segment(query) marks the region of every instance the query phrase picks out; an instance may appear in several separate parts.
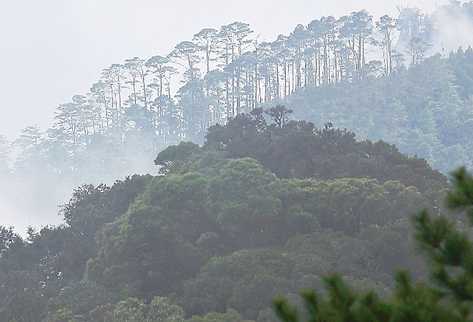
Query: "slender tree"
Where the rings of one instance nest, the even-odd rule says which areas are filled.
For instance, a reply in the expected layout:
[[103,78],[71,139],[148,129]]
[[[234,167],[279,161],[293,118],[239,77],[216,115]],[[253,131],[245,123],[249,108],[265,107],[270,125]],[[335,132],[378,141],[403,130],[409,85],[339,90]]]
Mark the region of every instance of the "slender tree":
[[205,66],[206,74],[210,72],[211,68],[211,62],[215,59],[211,56],[216,52],[216,48],[218,44],[218,30],[211,28],[204,28],[199,33],[195,34],[193,40],[199,47],[204,53],[205,59]]
[[174,63],[185,68],[185,72],[184,75],[186,80],[191,81],[196,80],[199,76],[199,69],[197,65],[201,60],[199,53],[200,49],[198,45],[190,41],[184,41],[179,43],[169,55],[168,57],[173,60]]

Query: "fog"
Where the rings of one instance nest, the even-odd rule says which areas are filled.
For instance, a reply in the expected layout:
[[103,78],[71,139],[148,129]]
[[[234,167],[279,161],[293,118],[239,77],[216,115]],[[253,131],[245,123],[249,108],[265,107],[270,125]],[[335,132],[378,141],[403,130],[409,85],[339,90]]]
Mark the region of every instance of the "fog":
[[433,51],[440,52],[447,52],[460,46],[464,48],[470,46],[473,42],[473,21],[467,17],[466,17],[460,12],[444,10],[438,10],[434,17],[440,28],[437,28],[438,37],[437,41],[434,45]]
[[[178,41],[191,39],[193,34],[205,27],[217,27],[235,21],[244,21],[249,23],[261,39],[271,40],[281,33],[288,34],[298,23],[309,23],[312,19],[325,15],[343,15],[355,10],[366,9],[376,16],[388,13],[395,14],[400,6],[418,6],[430,12],[443,2],[438,1],[352,0],[338,0],[327,2],[301,0],[287,1],[275,0],[255,1],[245,0],[227,2],[208,0],[198,2],[179,0],[169,2],[146,0],[89,0],[73,1],[51,0],[41,2],[32,0],[7,1],[0,3],[0,87],[2,91],[0,133],[14,139],[21,129],[29,125],[37,124],[44,129],[51,125],[57,105],[67,101],[73,95],[87,92],[91,84],[98,79],[102,69],[113,63],[119,63],[127,58],[136,56],[147,57],[157,54],[166,55]],[[0,199],[0,225],[16,225],[21,232],[29,225],[54,224],[59,222],[56,203],[44,202],[49,193],[28,195],[17,186],[6,188]],[[459,44],[465,44],[470,41],[458,36],[457,25],[443,31],[441,47],[453,48]],[[50,194],[52,200],[65,199],[70,195],[70,190]],[[471,24],[455,17],[455,21],[463,28],[471,28]],[[438,18],[445,24],[451,21],[451,17],[446,14]]]

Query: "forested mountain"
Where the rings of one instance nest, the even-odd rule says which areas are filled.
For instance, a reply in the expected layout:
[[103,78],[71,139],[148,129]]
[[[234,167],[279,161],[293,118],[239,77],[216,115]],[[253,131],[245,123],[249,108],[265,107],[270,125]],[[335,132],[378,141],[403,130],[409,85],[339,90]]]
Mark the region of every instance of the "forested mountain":
[[311,120],[320,127],[324,121],[336,120],[337,126],[349,128],[362,137],[373,139],[381,139],[396,145],[402,152],[426,158],[434,168],[447,172],[462,165],[472,168],[473,152],[469,139],[473,136],[471,130],[473,122],[472,105],[473,51],[470,47],[467,51],[460,50],[451,54],[447,60],[438,55],[427,59],[422,63],[401,71],[387,78],[367,79],[356,83],[340,84],[327,88],[310,88],[302,89],[284,100],[284,104],[294,109],[296,118]]
[[[205,28],[186,41],[179,42],[171,52],[144,58],[135,57],[111,65],[103,71],[88,93],[77,95],[57,108],[54,125],[45,131],[31,125],[13,143],[0,139],[0,171],[3,183],[0,188],[4,195],[18,203],[10,191],[24,191],[23,196],[39,196],[31,202],[40,213],[42,202],[50,213],[55,211],[49,207],[65,199],[72,187],[86,183],[110,183],[129,174],[153,172],[148,161],[167,146],[184,140],[202,143],[206,129],[215,124],[225,124],[227,120],[241,113],[247,113],[256,108],[273,106],[280,103],[294,110],[292,118],[313,121],[319,128],[327,123],[356,132],[360,138],[385,141],[396,145],[402,152],[427,159],[434,168],[446,172],[461,164],[472,167],[473,149],[470,140],[472,124],[473,54],[471,49],[444,48],[449,39],[442,38],[446,30],[455,26],[455,22],[473,20],[473,2],[452,2],[429,15],[413,8],[402,8],[397,17],[384,16],[375,19],[365,10],[338,17],[323,17],[295,27],[293,31],[270,42],[260,41],[249,25],[242,22],[231,23],[218,29]],[[45,193],[44,182],[51,182],[52,190]],[[26,206],[29,200],[22,200]]]
[[25,237],[9,227],[0,227],[0,321],[168,321],[209,322],[246,320],[268,322],[276,320],[270,308],[272,298],[279,293],[294,298],[299,288],[319,287],[323,275],[337,270],[357,288],[373,288],[384,294],[394,286],[390,275],[399,267],[408,268],[417,279],[426,277],[425,265],[414,255],[409,216],[423,207],[438,215],[448,180],[443,174],[461,163],[472,167],[473,50],[467,47],[450,52],[442,49],[442,22],[460,17],[473,20],[473,2],[452,2],[428,16],[413,8],[401,9],[398,17],[383,16],[377,20],[364,10],[341,17],[321,17],[269,42],[260,41],[247,23],[237,22],[216,29],[204,28],[190,40],[178,43],[172,52],[147,58],[132,58],[106,68],[87,94],[77,95],[57,108],[54,126],[44,131],[31,125],[12,143],[0,137],[0,198],[13,198],[20,207],[35,197],[35,212],[63,200],[70,188],[83,183],[59,212],[65,225],[29,229]]
[[73,197],[61,210],[66,225],[44,228],[38,232],[30,230],[24,239],[8,228],[0,229],[0,321],[200,321],[276,321],[271,309],[271,299],[278,294],[293,297],[301,287],[318,287],[324,274],[339,271],[358,288],[374,288],[385,294],[392,286],[391,273],[399,267],[409,268],[417,278],[425,277],[425,268],[412,251],[412,235],[409,226],[409,216],[422,207],[438,214],[447,183],[445,176],[429,167],[425,160],[404,156],[393,146],[383,142],[357,141],[352,132],[335,128],[329,124],[320,129],[305,121],[289,121],[290,110],[279,106],[264,111],[258,108],[247,114],[238,115],[225,124],[211,127],[202,146],[187,142],[169,147],[157,155],[155,162],[160,174],[156,176],[134,176],[110,186],[85,185],[75,190]]

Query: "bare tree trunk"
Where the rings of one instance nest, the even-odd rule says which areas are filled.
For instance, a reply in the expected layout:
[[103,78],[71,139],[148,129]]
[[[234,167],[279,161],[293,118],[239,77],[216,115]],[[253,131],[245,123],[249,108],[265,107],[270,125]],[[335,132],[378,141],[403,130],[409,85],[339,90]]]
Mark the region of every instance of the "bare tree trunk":
[[259,84],[258,65],[258,45],[256,42],[255,47],[255,77],[254,81],[255,89],[255,100],[253,108],[256,108],[258,103],[259,88]]
[[287,95],[287,63],[288,62],[284,61],[284,77],[283,75],[284,79],[284,97],[288,96]]
[[163,77],[162,73],[159,77],[160,84],[159,87],[159,95],[160,97],[163,96]]
[[236,111],[237,115],[240,114],[241,100],[240,86],[241,78],[241,72],[240,67],[237,67],[236,86]]
[[338,83],[339,79],[338,74],[338,62],[337,53],[335,49],[334,51],[334,67],[335,79],[335,83]]
[[146,81],[144,73],[143,73],[141,77],[142,82],[142,86],[144,99],[144,105],[146,109],[148,107],[147,92],[146,85]]
[[114,106],[114,95],[115,95],[114,91],[113,84],[110,85],[111,97],[111,105],[113,109]]
[[276,98],[280,99],[280,89],[279,72],[279,65],[276,61],[276,72],[275,70],[276,76]]
[[210,46],[207,42],[206,51],[206,73],[208,74],[210,70]]
[[324,76],[324,82],[325,84],[328,83],[329,79],[328,64],[328,51],[327,36],[324,36],[324,72],[323,70]]
[[[231,92],[231,103],[232,115],[235,115],[235,68],[232,68],[232,73]],[[233,44],[231,48],[232,56],[232,61],[231,61],[233,64],[235,57],[235,49]]]
[[292,79],[292,89],[291,93],[293,93],[295,90],[297,85],[296,83],[295,66],[295,62],[293,61],[291,65]]
[[316,47],[315,51],[314,56],[313,60],[314,58],[314,87],[317,87],[318,85],[317,75],[318,67],[318,50]]
[[309,63],[307,57],[305,57],[304,60],[304,86],[307,87],[309,83],[310,83],[308,74],[309,72]]
[[392,68],[392,51],[391,36],[389,32],[387,34],[387,43],[388,61],[388,66],[389,64],[388,71],[389,75],[392,74],[393,69]]
[[132,81],[133,96],[134,98],[134,103],[136,106],[137,102],[136,86],[136,82],[134,78]]
[[252,88],[249,86],[250,82],[250,75],[248,72],[248,70],[246,70],[245,73],[245,83],[247,90],[245,94],[245,101],[246,99],[245,107],[247,111],[249,110],[250,106],[250,93],[249,89]]
[[[227,119],[229,119],[232,117],[231,112],[229,98],[229,79],[228,74],[225,74],[225,87],[226,105]],[[229,63],[229,51],[228,44],[226,44],[225,49],[225,65],[228,65]]]
[[357,66],[358,74],[359,79],[361,79],[361,75],[362,61],[362,54],[363,56],[362,49],[362,38],[360,34],[358,41],[358,59]]
[[121,79],[122,78],[118,77],[118,92],[119,106],[120,111],[122,107],[121,87]]

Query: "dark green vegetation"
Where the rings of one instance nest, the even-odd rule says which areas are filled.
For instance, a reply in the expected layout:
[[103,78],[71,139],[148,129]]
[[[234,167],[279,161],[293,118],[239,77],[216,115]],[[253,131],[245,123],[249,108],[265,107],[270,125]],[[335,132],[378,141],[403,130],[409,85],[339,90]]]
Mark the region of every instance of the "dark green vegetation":
[[[473,244],[470,232],[462,224],[441,216],[433,216],[424,211],[415,217],[416,236],[418,244],[428,259],[431,283],[413,281],[407,272],[398,272],[393,294],[389,297],[380,296],[373,291],[361,293],[354,290],[338,276],[324,278],[326,292],[321,296],[310,290],[302,292],[303,301],[307,310],[305,316],[283,299],[275,300],[276,311],[283,322],[312,321],[360,321],[423,322],[472,321],[473,297],[472,283],[473,279]],[[473,222],[473,177],[463,168],[454,173],[454,186],[447,199],[447,204],[451,210],[465,214],[471,226]]]
[[290,111],[279,105],[265,113],[258,109],[230,120],[227,125],[211,127],[203,147],[187,142],[170,147],[159,154],[155,161],[162,174],[158,176],[135,176],[111,186],[84,186],[76,190],[73,199],[61,209],[67,225],[45,228],[38,232],[30,231],[25,240],[6,228],[1,229],[0,286],[0,317],[1,321],[199,321],[275,321],[270,302],[278,294],[295,298],[299,288],[321,287],[324,275],[338,271],[356,287],[374,289],[385,295],[394,286],[390,276],[399,268],[408,268],[417,279],[426,276],[425,267],[413,251],[409,216],[422,207],[438,214],[440,201],[447,186],[446,177],[430,168],[424,160],[404,156],[394,147],[382,142],[357,141],[353,133],[328,126],[319,129],[306,122],[288,121]]

